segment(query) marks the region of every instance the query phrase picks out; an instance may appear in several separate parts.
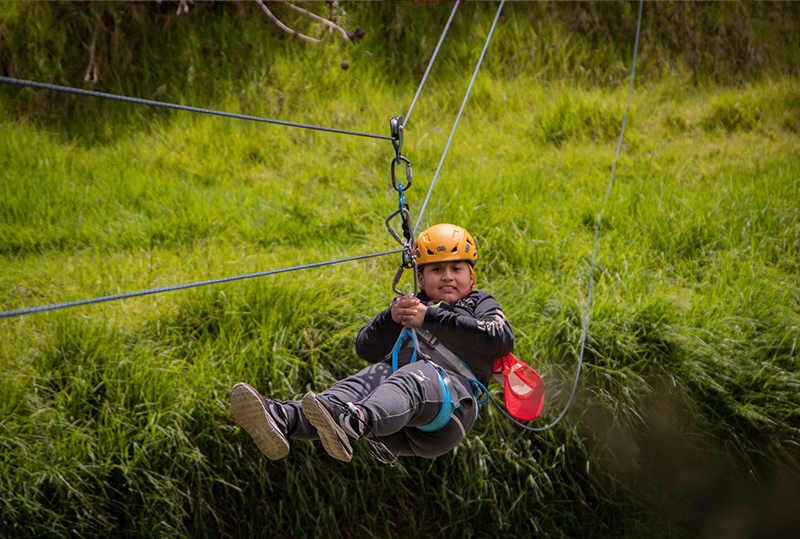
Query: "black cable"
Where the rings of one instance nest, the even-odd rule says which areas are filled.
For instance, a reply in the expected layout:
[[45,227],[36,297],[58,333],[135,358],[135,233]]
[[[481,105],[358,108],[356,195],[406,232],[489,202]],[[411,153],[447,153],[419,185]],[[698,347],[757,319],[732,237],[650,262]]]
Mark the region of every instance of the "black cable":
[[0,312],[0,318],[5,318],[91,304],[121,299],[125,299],[209,285],[288,272],[298,270],[312,268],[399,253],[403,250],[390,251],[341,259],[286,268],[204,281],[170,286],[139,291],[94,298],[33,307],[12,310]]
[[624,136],[633,86],[636,64],[643,6],[643,0],[640,0],[637,27],[635,36],[634,51],[628,92],[620,136],[605,197],[597,218],[589,279],[589,288],[587,298],[586,315],[583,323],[578,361],[573,383],[569,398],[561,412],[553,422],[543,427],[529,427],[517,421],[501,407],[488,391],[485,391],[493,403],[505,416],[518,426],[526,430],[536,432],[543,432],[557,425],[565,415],[571,404],[576,393],[584,358],[585,345],[591,310],[591,305],[594,283],[593,279],[603,207],[607,203],[613,182],[614,175]]
[[61,86],[33,81],[24,80],[0,76],[0,82],[10,84],[35,88],[109,99],[132,103],[172,109],[181,111],[194,112],[232,118],[314,130],[365,137],[387,140],[394,140],[393,137],[337,129],[283,121],[200,108],[131,97]]

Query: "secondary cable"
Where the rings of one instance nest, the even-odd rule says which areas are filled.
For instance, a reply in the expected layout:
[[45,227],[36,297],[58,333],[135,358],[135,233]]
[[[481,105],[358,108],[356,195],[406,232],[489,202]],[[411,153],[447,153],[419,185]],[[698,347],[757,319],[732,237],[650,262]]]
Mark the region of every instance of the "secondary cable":
[[571,393],[565,406],[556,419],[549,425],[542,427],[531,427],[518,422],[499,405],[488,391],[486,393],[499,410],[518,426],[526,430],[537,432],[548,430],[558,424],[565,415],[571,404],[575,395],[582,367],[587,331],[590,318],[592,296],[594,284],[593,278],[596,260],[596,256],[603,209],[608,200],[613,182],[617,163],[623,141],[633,87],[643,6],[643,0],[640,2],[631,73],[627,98],[620,135],[612,168],[610,179],[608,183],[607,190],[597,217],[589,278],[589,283],[586,308],[581,336],[579,357]]
[[102,98],[137,104],[212,115],[224,117],[279,125],[342,134],[387,140],[394,140],[389,136],[365,133],[277,120],[253,116],[212,110],[125,96],[75,88],[55,85],[47,83],[17,79],[4,76],[0,76],[0,82],[15,85],[76,94],[86,96]]
[[453,9],[448,20],[438,43],[434,51],[425,73],[403,122],[401,128],[404,129],[406,125],[420,93],[425,83],[432,66],[437,56],[442,43],[460,3],[457,1],[454,5]]
[[313,268],[400,253],[402,249],[384,252],[302,265],[292,267],[246,274],[191,283],[175,285],[101,297],[19,309],[0,312],[0,318],[5,318],[41,312],[123,299],[210,285],[283,273],[299,270]]
[[458,124],[473,86],[478,72],[480,68],[500,15],[506,0],[502,0],[495,17],[481,54],[475,69],[470,83],[447,142],[445,149],[435,173],[415,226],[411,233],[414,238],[415,230],[418,229],[430,198],[431,194],[448,151]]

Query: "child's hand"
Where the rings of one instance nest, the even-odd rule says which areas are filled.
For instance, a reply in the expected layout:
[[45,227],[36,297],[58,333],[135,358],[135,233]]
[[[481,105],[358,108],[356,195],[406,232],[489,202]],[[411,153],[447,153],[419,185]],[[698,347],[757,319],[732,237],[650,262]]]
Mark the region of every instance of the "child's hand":
[[418,298],[412,295],[404,295],[396,297],[391,308],[392,319],[396,322],[408,326],[421,327],[428,307],[421,303]]

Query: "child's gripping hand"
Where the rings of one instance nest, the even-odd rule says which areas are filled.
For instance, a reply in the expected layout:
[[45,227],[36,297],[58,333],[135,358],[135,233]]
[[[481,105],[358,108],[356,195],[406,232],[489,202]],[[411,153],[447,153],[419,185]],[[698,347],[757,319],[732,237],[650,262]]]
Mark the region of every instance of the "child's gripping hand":
[[407,326],[421,327],[424,320],[427,309],[426,305],[422,304],[418,298],[412,295],[405,295],[396,297],[391,308],[392,319],[397,323]]

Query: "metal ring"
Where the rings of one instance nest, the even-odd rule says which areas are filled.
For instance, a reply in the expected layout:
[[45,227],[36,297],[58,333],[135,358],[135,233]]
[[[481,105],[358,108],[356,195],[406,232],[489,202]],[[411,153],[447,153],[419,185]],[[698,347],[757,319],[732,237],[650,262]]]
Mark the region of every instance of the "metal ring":
[[406,190],[410,188],[412,183],[412,169],[410,161],[406,157],[402,156],[398,156],[392,160],[391,169],[392,184],[395,190],[400,190],[396,182],[396,178],[395,167],[397,162],[401,160],[405,162],[406,166],[406,174],[407,184],[403,186],[403,190]]

